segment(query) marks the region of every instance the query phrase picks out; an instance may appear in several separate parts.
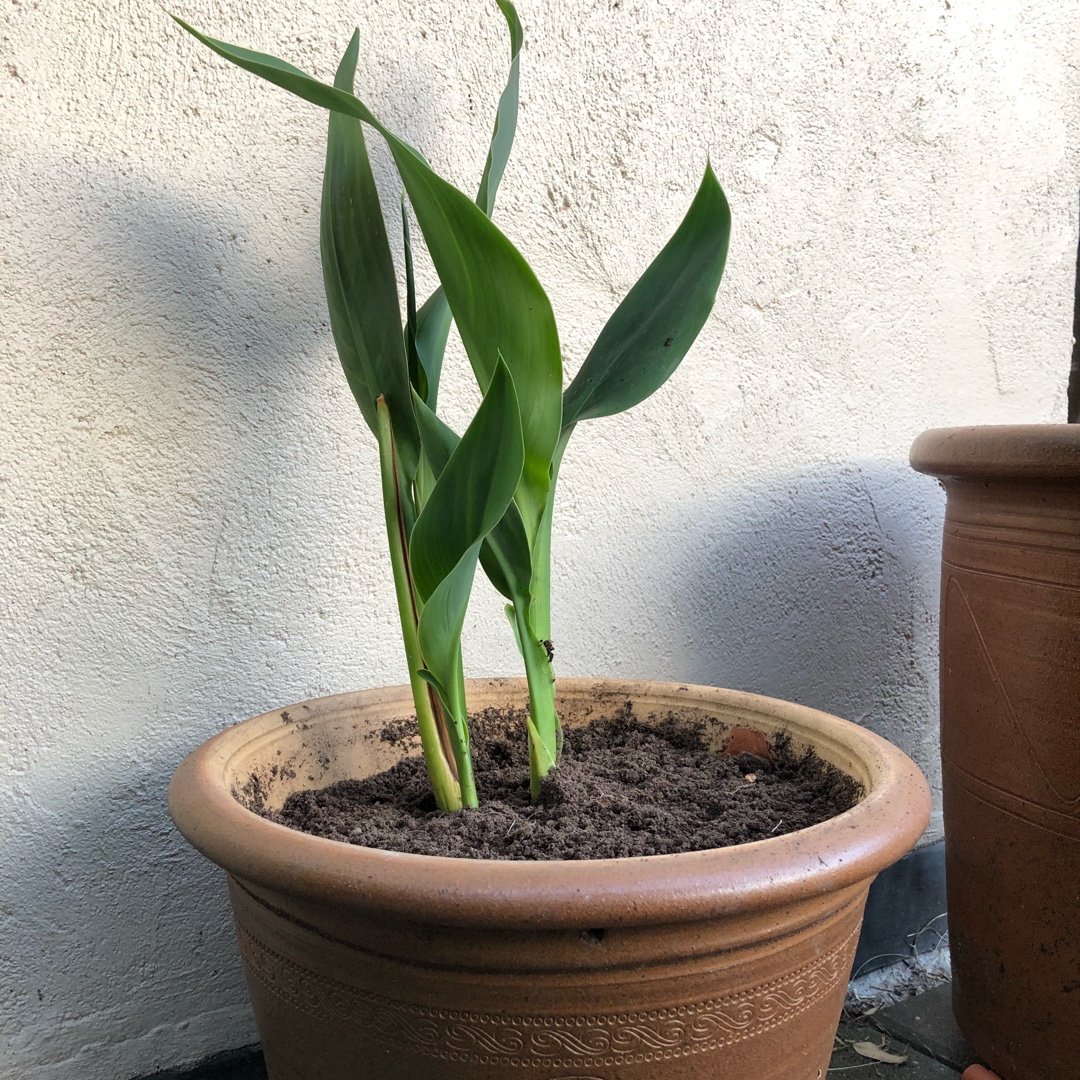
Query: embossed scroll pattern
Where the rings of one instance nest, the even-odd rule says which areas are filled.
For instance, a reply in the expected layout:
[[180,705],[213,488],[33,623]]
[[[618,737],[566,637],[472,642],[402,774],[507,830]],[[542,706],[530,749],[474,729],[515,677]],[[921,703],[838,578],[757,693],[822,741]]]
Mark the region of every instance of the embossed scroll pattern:
[[846,976],[854,931],[840,944],[802,968],[778,980],[719,999],[644,1012],[585,1016],[530,1016],[434,1008],[402,1002],[353,988],[301,967],[272,950],[242,926],[238,925],[241,952],[251,973],[267,990],[296,1008],[323,1020],[352,1022],[374,1033],[378,1040],[410,1052],[463,1063],[581,1069],[660,1062],[717,1049],[754,1036],[789,1021],[835,988]]

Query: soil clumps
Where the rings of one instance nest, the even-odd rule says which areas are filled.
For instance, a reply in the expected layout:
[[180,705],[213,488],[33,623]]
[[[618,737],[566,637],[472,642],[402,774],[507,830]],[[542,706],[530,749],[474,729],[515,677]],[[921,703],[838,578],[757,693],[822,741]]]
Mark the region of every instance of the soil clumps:
[[[410,853],[481,859],[518,860],[594,859],[679,853],[735,845],[782,835],[822,822],[850,808],[862,796],[861,785],[813,753],[796,753],[785,735],[770,740],[769,760],[748,752],[727,756],[709,748],[703,725],[693,727],[670,716],[654,726],[634,719],[628,705],[616,716],[566,731],[560,765],[546,781],[539,802],[530,801],[527,750],[522,713],[512,710],[487,710],[469,723],[481,808],[443,815],[436,810],[422,758],[412,756],[381,774],[290,795],[281,811],[264,811],[269,819],[310,834],[363,846]],[[387,731],[388,741],[399,741],[400,731]]]

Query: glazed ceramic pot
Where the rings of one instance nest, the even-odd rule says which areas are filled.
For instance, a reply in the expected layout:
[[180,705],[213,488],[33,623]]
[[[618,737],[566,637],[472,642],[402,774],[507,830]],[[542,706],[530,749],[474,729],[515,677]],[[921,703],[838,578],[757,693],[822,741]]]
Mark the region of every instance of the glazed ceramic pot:
[[911,449],[912,466],[940,478],[947,492],[941,578],[941,740],[949,929],[953,970],[953,1003],[958,1024],[979,1055],[1007,1080],[1075,1080],[1080,1073],[1080,612],[1080,425],[1050,425],[946,429],[924,432]]
[[[869,885],[876,874],[914,846],[929,819],[929,793],[920,772],[900,751],[867,730],[807,708],[732,691],[666,684],[563,679],[557,704],[564,723],[576,726],[628,702],[645,722],[671,714],[704,724],[718,749],[733,725],[791,733],[796,746],[809,746],[863,784],[866,796],[848,812],[804,831],[744,846],[676,855],[574,862],[514,862],[440,858],[371,850],[293,832],[244,808],[253,797],[277,807],[291,791],[385,770],[409,750],[380,737],[388,725],[412,714],[408,687],[346,694],[283,709],[237,725],[207,742],[180,765],[170,787],[170,811],[187,840],[226,871],[250,993],[271,1080],[489,1080],[520,1075],[541,1080],[816,1080],[826,1074]],[[470,708],[523,706],[528,698],[523,680],[471,681]]]

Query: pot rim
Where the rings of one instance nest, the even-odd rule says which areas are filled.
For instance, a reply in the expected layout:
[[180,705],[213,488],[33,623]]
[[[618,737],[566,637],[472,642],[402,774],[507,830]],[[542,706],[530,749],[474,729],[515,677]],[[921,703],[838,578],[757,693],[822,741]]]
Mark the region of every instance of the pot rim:
[[911,447],[909,461],[914,470],[946,479],[989,478],[1043,480],[1074,480],[1080,478],[1080,424],[1019,424],[1015,425],[992,425],[929,429],[918,436]]
[[[913,847],[930,821],[930,793],[922,773],[902,751],[871,731],[809,707],[734,690],[663,682],[562,678],[558,684],[559,697],[583,697],[611,691],[662,708],[715,705],[750,722],[756,714],[795,728],[797,740],[838,747],[859,761],[869,778],[867,794],[853,808],[820,824],[787,835],[730,847],[676,854],[579,861],[502,861],[418,855],[367,848],[305,834],[260,817],[233,798],[229,763],[261,730],[281,726],[281,708],[240,723],[204,742],[179,765],[169,786],[169,811],[182,834],[198,850],[237,879],[279,892],[446,925],[515,928],[577,928],[651,925],[737,914],[785,905],[868,880]],[[396,696],[411,707],[408,685],[316,698],[308,706],[360,708]],[[468,679],[472,692],[525,691],[523,679]]]

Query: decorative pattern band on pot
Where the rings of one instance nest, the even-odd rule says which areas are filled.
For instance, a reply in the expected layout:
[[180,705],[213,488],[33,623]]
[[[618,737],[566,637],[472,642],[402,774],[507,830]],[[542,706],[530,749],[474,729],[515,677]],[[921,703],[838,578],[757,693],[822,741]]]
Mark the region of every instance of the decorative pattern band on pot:
[[449,1061],[484,1066],[560,1068],[620,1067],[654,1063],[714,1051],[782,1026],[846,984],[856,944],[857,926],[833,948],[786,976],[723,997],[642,1012],[574,1015],[544,1014],[522,1015],[437,1008],[395,1000],[348,986],[286,959],[238,922],[240,948],[249,972],[263,987],[287,1004],[319,1020],[359,1025],[387,1047]]

